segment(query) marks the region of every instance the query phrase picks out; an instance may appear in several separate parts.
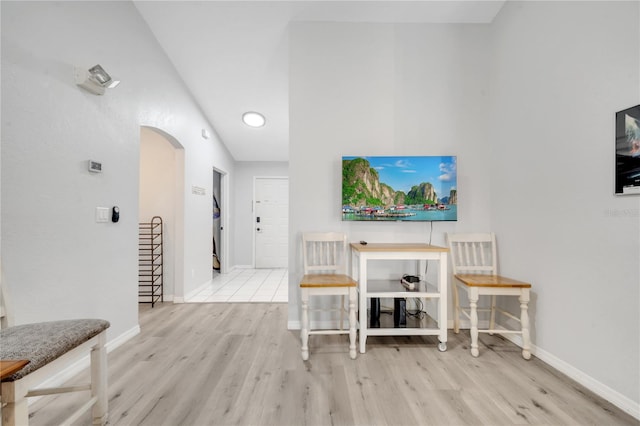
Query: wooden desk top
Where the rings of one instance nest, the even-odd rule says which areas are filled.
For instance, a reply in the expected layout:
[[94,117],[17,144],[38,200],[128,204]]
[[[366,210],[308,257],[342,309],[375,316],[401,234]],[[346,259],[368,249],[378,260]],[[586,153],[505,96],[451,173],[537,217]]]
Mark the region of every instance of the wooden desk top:
[[472,287],[500,287],[523,288],[530,288],[531,284],[520,281],[499,275],[477,274],[456,274],[455,277],[456,278],[465,284]]
[[31,361],[27,360],[0,360],[0,380],[6,377],[10,376],[21,369],[25,366]]
[[353,287],[357,286],[357,282],[354,279],[347,275],[337,274],[308,274],[303,276],[302,280],[300,282],[300,287]]
[[365,245],[358,243],[351,243],[350,245],[352,249],[361,252],[417,252],[415,251],[424,252],[448,252],[449,248],[425,244],[427,243],[369,243]]

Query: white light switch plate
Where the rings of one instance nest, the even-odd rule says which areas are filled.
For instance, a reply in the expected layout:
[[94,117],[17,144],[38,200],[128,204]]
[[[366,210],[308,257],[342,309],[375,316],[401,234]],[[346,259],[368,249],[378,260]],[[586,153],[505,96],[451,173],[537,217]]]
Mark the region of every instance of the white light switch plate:
[[109,221],[109,208],[107,207],[96,207],[96,212],[95,214],[97,223],[105,223]]

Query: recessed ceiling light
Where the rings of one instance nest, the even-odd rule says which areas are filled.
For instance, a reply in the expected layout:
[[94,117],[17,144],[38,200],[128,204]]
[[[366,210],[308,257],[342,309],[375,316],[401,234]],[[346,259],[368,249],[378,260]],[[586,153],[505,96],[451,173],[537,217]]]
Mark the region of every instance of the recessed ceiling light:
[[265,117],[261,114],[256,112],[247,112],[242,115],[242,119],[245,124],[252,127],[261,127],[265,125],[266,121]]

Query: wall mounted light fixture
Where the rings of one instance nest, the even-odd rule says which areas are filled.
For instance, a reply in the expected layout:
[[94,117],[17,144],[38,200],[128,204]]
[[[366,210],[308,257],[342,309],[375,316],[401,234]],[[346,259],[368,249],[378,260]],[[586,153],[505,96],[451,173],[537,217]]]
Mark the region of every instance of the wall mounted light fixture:
[[115,80],[106,72],[102,66],[98,64],[87,70],[79,67],[75,67],[75,81],[77,85],[90,92],[97,95],[103,95],[106,88],[115,88],[120,82],[119,80]]

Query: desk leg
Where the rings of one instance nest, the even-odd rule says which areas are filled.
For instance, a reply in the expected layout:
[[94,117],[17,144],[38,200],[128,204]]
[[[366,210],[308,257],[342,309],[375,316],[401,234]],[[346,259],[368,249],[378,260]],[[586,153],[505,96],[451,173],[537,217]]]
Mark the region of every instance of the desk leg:
[[529,289],[523,289],[519,298],[521,310],[521,322],[523,346],[522,354],[523,358],[527,360],[531,358],[530,347],[529,322],[528,310],[529,294]]
[[360,353],[364,354],[366,350],[367,328],[368,330],[367,313],[368,306],[367,293],[367,283],[366,260],[361,254],[358,258],[359,260],[359,278],[358,282],[359,288],[359,335]]
[[470,287],[468,293],[469,300],[470,306],[470,317],[471,325],[470,323],[471,347],[471,352],[472,356],[477,357],[479,356],[478,341],[478,325],[477,304],[479,296],[477,288]]
[[447,347],[447,323],[448,319],[447,315],[448,299],[447,301],[448,285],[448,272],[447,255],[444,251],[440,256],[439,263],[439,272],[438,276],[440,297],[438,306],[439,315],[438,324],[440,331],[439,339],[440,343],[438,346],[440,352],[446,351]]

